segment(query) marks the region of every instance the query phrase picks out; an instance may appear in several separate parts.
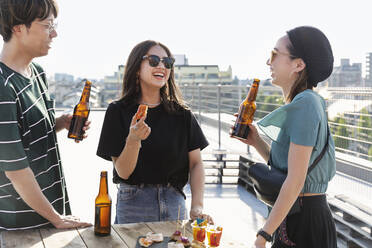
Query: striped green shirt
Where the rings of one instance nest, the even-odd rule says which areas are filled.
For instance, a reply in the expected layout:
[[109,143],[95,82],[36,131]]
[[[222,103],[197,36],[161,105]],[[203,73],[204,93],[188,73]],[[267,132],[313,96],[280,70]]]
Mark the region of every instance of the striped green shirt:
[[32,72],[31,78],[27,78],[16,72],[0,62],[0,229],[13,230],[52,226],[49,222],[38,214],[22,200],[5,174],[5,171],[12,171],[30,167],[43,193],[59,214],[71,214],[67,192],[59,152],[55,127],[56,122],[54,108],[54,102],[49,95],[45,74],[42,68],[33,62],[30,67]]

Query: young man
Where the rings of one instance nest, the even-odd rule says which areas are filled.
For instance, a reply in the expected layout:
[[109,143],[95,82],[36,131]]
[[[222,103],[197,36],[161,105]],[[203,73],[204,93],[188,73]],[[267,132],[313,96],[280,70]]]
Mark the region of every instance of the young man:
[[[49,96],[45,73],[40,66],[32,62],[33,58],[47,55],[52,41],[57,36],[55,22],[58,12],[55,0],[30,0],[24,1],[0,0],[0,30],[4,43],[0,57],[0,230],[15,230],[44,227],[68,228],[89,226],[89,223],[80,222],[78,218],[71,216],[70,207],[58,148],[56,132],[69,127],[71,115],[64,115],[55,119],[54,102]],[[90,127],[86,122],[85,131]]]

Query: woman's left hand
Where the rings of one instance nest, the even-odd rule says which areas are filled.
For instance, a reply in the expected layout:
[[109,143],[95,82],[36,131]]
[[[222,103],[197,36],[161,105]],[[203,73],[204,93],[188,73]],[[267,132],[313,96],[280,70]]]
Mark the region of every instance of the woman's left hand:
[[259,237],[258,235],[253,246],[251,247],[254,248],[265,248],[266,246],[266,242],[267,242],[264,238],[259,235]]
[[209,224],[213,225],[214,223],[213,218],[207,214],[203,214],[201,208],[191,208],[190,213],[190,218],[193,220],[198,219],[196,218],[207,220]]

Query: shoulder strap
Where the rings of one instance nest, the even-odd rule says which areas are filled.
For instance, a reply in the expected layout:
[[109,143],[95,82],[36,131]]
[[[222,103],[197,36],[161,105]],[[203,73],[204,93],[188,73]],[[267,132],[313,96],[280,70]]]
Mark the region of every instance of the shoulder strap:
[[328,148],[329,143],[329,139],[330,133],[328,122],[327,125],[327,138],[326,143],[323,149],[316,159],[314,161],[310,167],[309,168],[307,172],[307,175],[312,171],[323,157]]
[[[326,143],[324,147],[321,152],[311,165],[308,170],[307,173],[307,175],[312,171],[323,157],[328,148],[329,143],[329,139],[330,133],[328,122],[327,124],[327,138]],[[272,158],[271,153],[270,151],[268,165],[271,166],[272,166]]]

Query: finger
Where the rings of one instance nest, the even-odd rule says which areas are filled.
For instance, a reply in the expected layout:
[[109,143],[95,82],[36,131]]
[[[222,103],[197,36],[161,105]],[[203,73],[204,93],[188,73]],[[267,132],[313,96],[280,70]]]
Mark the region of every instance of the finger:
[[238,117],[239,114],[237,113],[232,114],[236,117]]
[[137,123],[144,123],[144,122],[146,118],[146,116],[144,116],[140,118]]
[[85,122],[85,126],[89,126],[91,123],[92,122],[88,120]]
[[80,141],[75,139],[75,143],[80,143]]
[[136,114],[134,114],[131,121],[131,126],[135,125],[137,122]]
[[149,127],[146,132],[145,135],[146,139],[150,134],[151,132],[151,128]]

